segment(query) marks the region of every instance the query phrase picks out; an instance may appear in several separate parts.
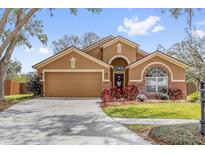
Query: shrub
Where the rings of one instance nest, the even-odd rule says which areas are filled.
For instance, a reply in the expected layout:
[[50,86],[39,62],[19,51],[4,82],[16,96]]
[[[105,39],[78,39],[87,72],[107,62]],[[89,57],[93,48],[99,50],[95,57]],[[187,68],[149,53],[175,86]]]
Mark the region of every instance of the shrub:
[[27,87],[28,91],[34,93],[34,96],[40,95],[41,97],[43,94],[43,86],[41,82],[40,81],[41,78],[39,76],[35,75],[33,77],[32,75],[27,83]]
[[129,85],[129,86],[122,89],[122,94],[124,99],[129,100],[134,100],[139,92],[137,86],[133,85]]
[[199,92],[195,92],[193,93],[188,96],[188,101],[193,102],[199,102],[200,100],[200,93]]
[[137,100],[142,101],[140,102],[144,102],[147,98],[144,94],[140,94],[137,96]]
[[179,100],[183,98],[183,93],[181,89],[173,87],[169,88],[168,89],[168,95],[170,99],[175,100]]
[[112,102],[118,100],[116,101],[123,100],[131,100],[135,99],[138,93],[138,88],[134,85],[130,85],[130,86],[120,89],[115,87],[109,88],[105,88],[102,93],[101,98],[103,102]]
[[159,93],[159,98],[162,100],[168,100],[169,99],[169,95],[165,93]]
[[105,88],[102,93],[101,98],[101,99],[104,103],[107,102],[111,102],[115,101],[115,98],[111,95],[110,90],[110,88]]
[[121,89],[120,89],[116,87],[112,87],[111,89],[110,87],[110,95],[117,99],[118,99],[122,98],[122,94]]

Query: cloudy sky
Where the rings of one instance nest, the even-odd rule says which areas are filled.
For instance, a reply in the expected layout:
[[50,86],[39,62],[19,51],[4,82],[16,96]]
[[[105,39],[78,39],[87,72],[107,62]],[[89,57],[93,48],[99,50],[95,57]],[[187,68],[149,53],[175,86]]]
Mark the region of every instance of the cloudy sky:
[[[108,35],[112,35],[114,36],[121,35],[139,44],[142,49],[150,53],[156,50],[158,44],[160,44],[167,48],[173,44],[181,40],[185,37],[186,15],[179,20],[174,19],[167,14],[161,14],[161,11],[158,9],[105,9],[99,14],[93,14],[89,12],[84,9],[80,9],[77,16],[71,15],[67,9],[57,9],[53,12],[55,17],[50,17],[47,9],[44,9],[38,13],[37,16],[39,18],[43,21],[44,25],[45,32],[48,36],[49,40],[47,46],[43,46],[36,38],[32,38],[31,41],[33,45],[32,49],[28,49],[24,47],[19,47],[15,49],[14,53],[12,58],[16,58],[18,60],[22,63],[23,68],[22,72],[27,73],[25,72],[33,71],[32,66],[36,63],[54,54],[50,47],[52,41],[61,38],[65,34],[69,35],[70,34],[81,35],[86,32],[93,32],[97,33],[101,37],[105,37]],[[194,17],[193,22],[196,30],[192,33],[198,37],[202,37],[205,36],[205,14],[196,13]]]

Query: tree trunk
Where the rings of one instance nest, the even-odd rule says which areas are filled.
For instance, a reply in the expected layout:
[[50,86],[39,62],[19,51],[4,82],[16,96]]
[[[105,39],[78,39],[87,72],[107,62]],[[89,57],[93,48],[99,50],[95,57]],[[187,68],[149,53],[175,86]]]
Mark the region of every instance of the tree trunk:
[[1,104],[4,100],[4,89],[5,83],[4,85],[5,82],[6,76],[7,66],[9,65],[2,62],[0,62],[0,102]]

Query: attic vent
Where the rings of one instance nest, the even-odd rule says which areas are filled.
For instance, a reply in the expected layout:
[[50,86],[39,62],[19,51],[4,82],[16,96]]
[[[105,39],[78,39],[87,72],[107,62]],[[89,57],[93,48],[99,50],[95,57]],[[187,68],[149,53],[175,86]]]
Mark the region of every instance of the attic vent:
[[122,45],[120,43],[116,45],[117,47],[117,53],[120,54],[122,53]]
[[76,65],[75,67],[76,58],[72,57],[70,60],[71,68],[74,69],[75,69]]

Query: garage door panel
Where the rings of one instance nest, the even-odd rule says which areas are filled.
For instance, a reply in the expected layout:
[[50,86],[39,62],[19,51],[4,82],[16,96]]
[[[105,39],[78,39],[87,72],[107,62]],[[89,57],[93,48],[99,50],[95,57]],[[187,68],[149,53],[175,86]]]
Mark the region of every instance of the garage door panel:
[[101,93],[102,87],[102,73],[92,72],[84,73],[86,72],[54,72],[56,73],[47,72],[45,78],[45,96],[51,96],[60,97],[58,96],[65,97],[99,97]]

